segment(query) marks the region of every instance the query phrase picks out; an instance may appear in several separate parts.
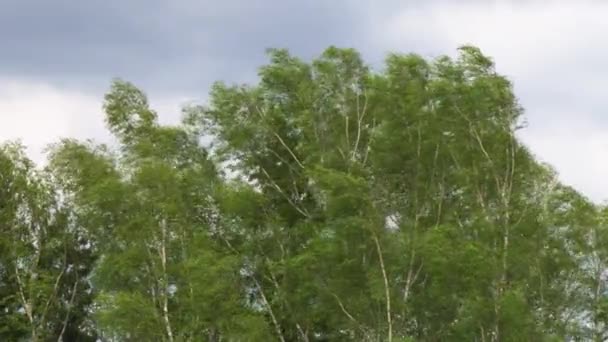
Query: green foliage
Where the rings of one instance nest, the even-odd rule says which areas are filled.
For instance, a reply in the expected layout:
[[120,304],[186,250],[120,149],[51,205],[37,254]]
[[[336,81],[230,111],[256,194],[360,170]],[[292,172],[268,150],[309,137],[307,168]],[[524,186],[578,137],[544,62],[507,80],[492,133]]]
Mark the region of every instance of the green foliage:
[[[207,106],[185,107],[182,124],[161,126],[144,93],[132,84],[116,79],[104,99],[105,121],[119,143],[113,147],[66,139],[50,147],[48,167],[38,171],[17,144],[6,144],[0,154],[0,339],[140,341],[512,341],[603,340],[608,336],[606,293],[608,261],[608,212],[559,182],[550,167],[540,164],[516,136],[523,115],[508,79],[496,72],[492,60],[475,47],[463,46],[456,58],[425,59],[417,55],[389,54],[381,71],[373,71],[355,50],[330,47],[316,59],[306,62],[281,49],[268,50],[269,63],[259,69],[259,83],[251,85],[214,84]],[[200,144],[203,138],[214,138],[209,151]]]
[[12,340],[29,339],[34,340],[69,339],[86,341],[95,339],[95,333],[85,328],[88,319],[86,313],[91,302],[91,293],[86,278],[91,270],[91,263],[94,259],[86,245],[88,240],[71,220],[72,208],[69,203],[61,203],[57,189],[50,175],[35,169],[33,163],[26,157],[22,145],[9,143],[0,146],[0,233],[0,296],[0,339]]

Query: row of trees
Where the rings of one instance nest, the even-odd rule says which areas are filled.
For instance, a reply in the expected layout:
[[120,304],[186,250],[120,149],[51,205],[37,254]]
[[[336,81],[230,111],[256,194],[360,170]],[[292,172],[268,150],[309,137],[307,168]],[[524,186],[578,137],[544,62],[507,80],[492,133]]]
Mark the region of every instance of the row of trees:
[[[186,107],[180,125],[161,126],[144,93],[128,82],[115,81],[105,98],[106,124],[118,141],[113,147],[66,139],[50,147],[45,169],[35,167],[18,143],[5,143],[0,150],[0,341],[71,341],[533,341],[602,340],[608,338],[608,302],[604,293],[608,254],[607,212],[560,182],[551,168],[538,162],[516,137],[522,113],[508,80],[496,73],[492,61],[474,47],[464,46],[456,58],[424,59],[416,55],[389,55],[381,72],[370,71],[355,50],[330,48],[309,64],[282,50],[270,50],[270,62],[259,70],[259,84],[243,86],[214,85],[208,105]],[[211,135],[213,144],[205,147],[201,142]]]

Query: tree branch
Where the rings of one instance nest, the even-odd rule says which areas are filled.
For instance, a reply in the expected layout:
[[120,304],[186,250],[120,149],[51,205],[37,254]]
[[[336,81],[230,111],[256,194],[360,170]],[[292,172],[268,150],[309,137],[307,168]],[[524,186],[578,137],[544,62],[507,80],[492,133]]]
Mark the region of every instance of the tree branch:
[[378,238],[375,232],[372,231],[373,237],[376,247],[377,252],[379,259],[382,274],[384,283],[386,300],[386,316],[388,327],[388,334],[387,341],[392,342],[392,322],[391,305],[389,283],[388,278],[383,258],[382,252]]
[[267,308],[273,324],[275,328],[275,331],[281,342],[285,342],[286,341],[282,333],[282,330],[275,316],[271,306],[267,299],[261,286],[258,281],[255,277],[252,277],[256,285],[256,286],[260,292],[262,299],[264,303]]

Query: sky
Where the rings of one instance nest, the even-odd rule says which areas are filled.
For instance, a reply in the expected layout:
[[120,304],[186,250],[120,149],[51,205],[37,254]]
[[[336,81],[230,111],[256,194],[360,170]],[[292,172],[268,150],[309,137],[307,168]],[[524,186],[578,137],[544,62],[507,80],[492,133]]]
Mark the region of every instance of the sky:
[[417,53],[428,58],[455,54],[458,46],[472,43],[494,59],[498,71],[514,83],[515,92],[524,108],[528,126],[519,135],[541,161],[551,164],[558,172],[562,181],[598,202],[608,199],[608,158],[604,158],[608,145],[608,99],[603,92],[608,88],[608,44],[604,43],[608,25],[608,2],[593,1],[441,0],[239,0],[106,0],[102,1],[44,0],[0,0],[0,141],[20,139],[34,160],[41,163],[45,146],[63,137],[109,141],[101,110],[102,97],[114,76],[131,81],[147,93],[162,122],[170,123],[179,120],[181,106],[192,101],[204,101],[212,83],[219,80],[234,83],[255,82],[258,67],[265,62],[265,48],[288,48],[292,53],[306,59],[319,55],[329,45],[357,48],[370,65],[379,68],[388,52]]

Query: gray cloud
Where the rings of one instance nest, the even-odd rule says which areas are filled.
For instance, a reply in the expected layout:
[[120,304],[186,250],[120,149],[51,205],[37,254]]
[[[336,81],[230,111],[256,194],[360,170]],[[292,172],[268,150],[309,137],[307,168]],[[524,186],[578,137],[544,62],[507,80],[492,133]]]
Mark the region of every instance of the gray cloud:
[[352,46],[361,41],[367,22],[364,1],[357,6],[348,1],[298,1],[294,0],[280,1],[143,1],[135,0],[75,1],[67,0],[45,1],[21,0],[0,0],[0,76],[48,80],[56,84],[73,87],[98,89],[99,85],[106,86],[111,78],[117,76],[131,80],[153,91],[166,92],[205,92],[211,82],[221,79],[232,81],[250,80],[255,75],[256,67],[265,61],[264,50],[269,47],[285,47],[304,57],[315,55],[330,44]]
[[[604,17],[608,4],[595,1],[526,1],[520,0],[464,1],[288,0],[123,0],[85,1],[63,0],[0,0],[0,139],[22,137],[29,146],[42,146],[60,136],[103,138],[105,133],[100,107],[101,97],[112,77],[121,77],[134,82],[146,90],[165,123],[175,121],[179,115],[178,105],[187,99],[204,100],[211,83],[217,80],[232,82],[255,82],[257,68],[266,61],[264,50],[269,47],[283,47],[304,58],[311,58],[330,45],[358,48],[370,65],[380,66],[387,51],[417,52],[426,57],[455,53],[457,45],[471,42],[496,59],[497,69],[514,81],[515,90],[525,108],[530,125],[521,136],[542,159],[556,166],[563,179],[597,200],[607,197],[608,186],[594,183],[608,172],[608,162],[602,157],[608,145],[608,117],[603,115],[606,105],[604,90],[608,84],[608,75],[604,67],[608,49],[602,43],[608,24]],[[31,129],[30,122],[42,122],[47,129]]]

